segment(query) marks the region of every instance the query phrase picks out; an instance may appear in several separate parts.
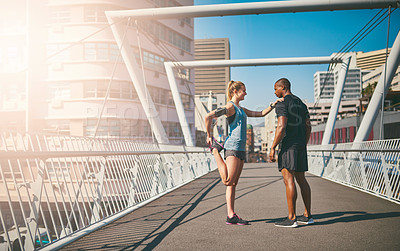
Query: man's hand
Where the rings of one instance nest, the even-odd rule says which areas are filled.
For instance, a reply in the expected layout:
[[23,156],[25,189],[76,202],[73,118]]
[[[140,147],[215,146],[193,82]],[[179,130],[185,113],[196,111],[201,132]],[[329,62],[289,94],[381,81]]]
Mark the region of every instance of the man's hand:
[[275,162],[276,161],[275,154],[275,149],[273,148],[271,148],[270,153],[269,155],[270,159],[271,162]]

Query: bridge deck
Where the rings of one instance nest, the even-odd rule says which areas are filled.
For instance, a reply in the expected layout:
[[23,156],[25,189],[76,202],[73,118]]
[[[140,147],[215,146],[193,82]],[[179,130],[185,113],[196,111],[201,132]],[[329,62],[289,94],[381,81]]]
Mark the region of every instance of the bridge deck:
[[[144,250],[221,250],[225,249],[238,250],[286,250],[294,248],[301,250],[400,250],[400,205],[379,198],[315,176],[307,175],[312,191],[312,209],[316,225],[301,225],[297,228],[277,228],[273,223],[287,215],[285,192],[283,182],[275,164],[262,163],[260,164],[246,164],[237,189],[236,212],[242,217],[250,221],[251,225],[245,226],[225,225],[226,212],[224,186],[219,180],[219,174],[215,171],[154,201],[126,216],[66,246],[61,250]],[[304,208],[299,192],[297,215],[303,213]]]

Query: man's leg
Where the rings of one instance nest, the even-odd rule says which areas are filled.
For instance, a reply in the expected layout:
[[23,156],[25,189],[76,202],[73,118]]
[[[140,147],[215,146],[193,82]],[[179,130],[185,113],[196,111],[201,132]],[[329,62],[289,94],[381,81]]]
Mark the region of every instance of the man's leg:
[[300,187],[301,191],[302,198],[305,206],[305,209],[304,216],[309,217],[311,216],[311,190],[309,185],[305,177],[305,172],[295,172],[295,174],[296,180]]
[[286,191],[287,202],[288,208],[288,218],[293,221],[296,217],[296,206],[297,192],[295,183],[294,179],[295,175],[295,171],[290,171],[285,168],[283,168],[281,172],[284,180]]

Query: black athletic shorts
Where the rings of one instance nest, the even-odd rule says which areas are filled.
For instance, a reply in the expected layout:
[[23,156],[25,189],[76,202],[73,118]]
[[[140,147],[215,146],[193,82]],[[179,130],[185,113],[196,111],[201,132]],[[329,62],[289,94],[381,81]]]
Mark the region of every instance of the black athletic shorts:
[[291,171],[302,172],[308,171],[308,167],[307,154],[306,147],[298,147],[294,146],[296,147],[285,148],[281,149],[278,155],[278,167],[279,171],[280,171],[284,168]]
[[224,159],[227,160],[225,159],[229,156],[233,156],[238,158],[242,160],[245,160],[246,156],[246,152],[244,151],[228,150],[224,149]]

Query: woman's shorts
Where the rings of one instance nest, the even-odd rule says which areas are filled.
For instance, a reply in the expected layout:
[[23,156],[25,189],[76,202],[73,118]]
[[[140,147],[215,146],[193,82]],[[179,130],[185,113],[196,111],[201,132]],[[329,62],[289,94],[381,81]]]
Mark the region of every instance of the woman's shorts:
[[246,158],[246,153],[245,151],[229,150],[224,149],[224,159],[226,160],[227,157],[232,156],[236,157],[242,160],[245,160]]

